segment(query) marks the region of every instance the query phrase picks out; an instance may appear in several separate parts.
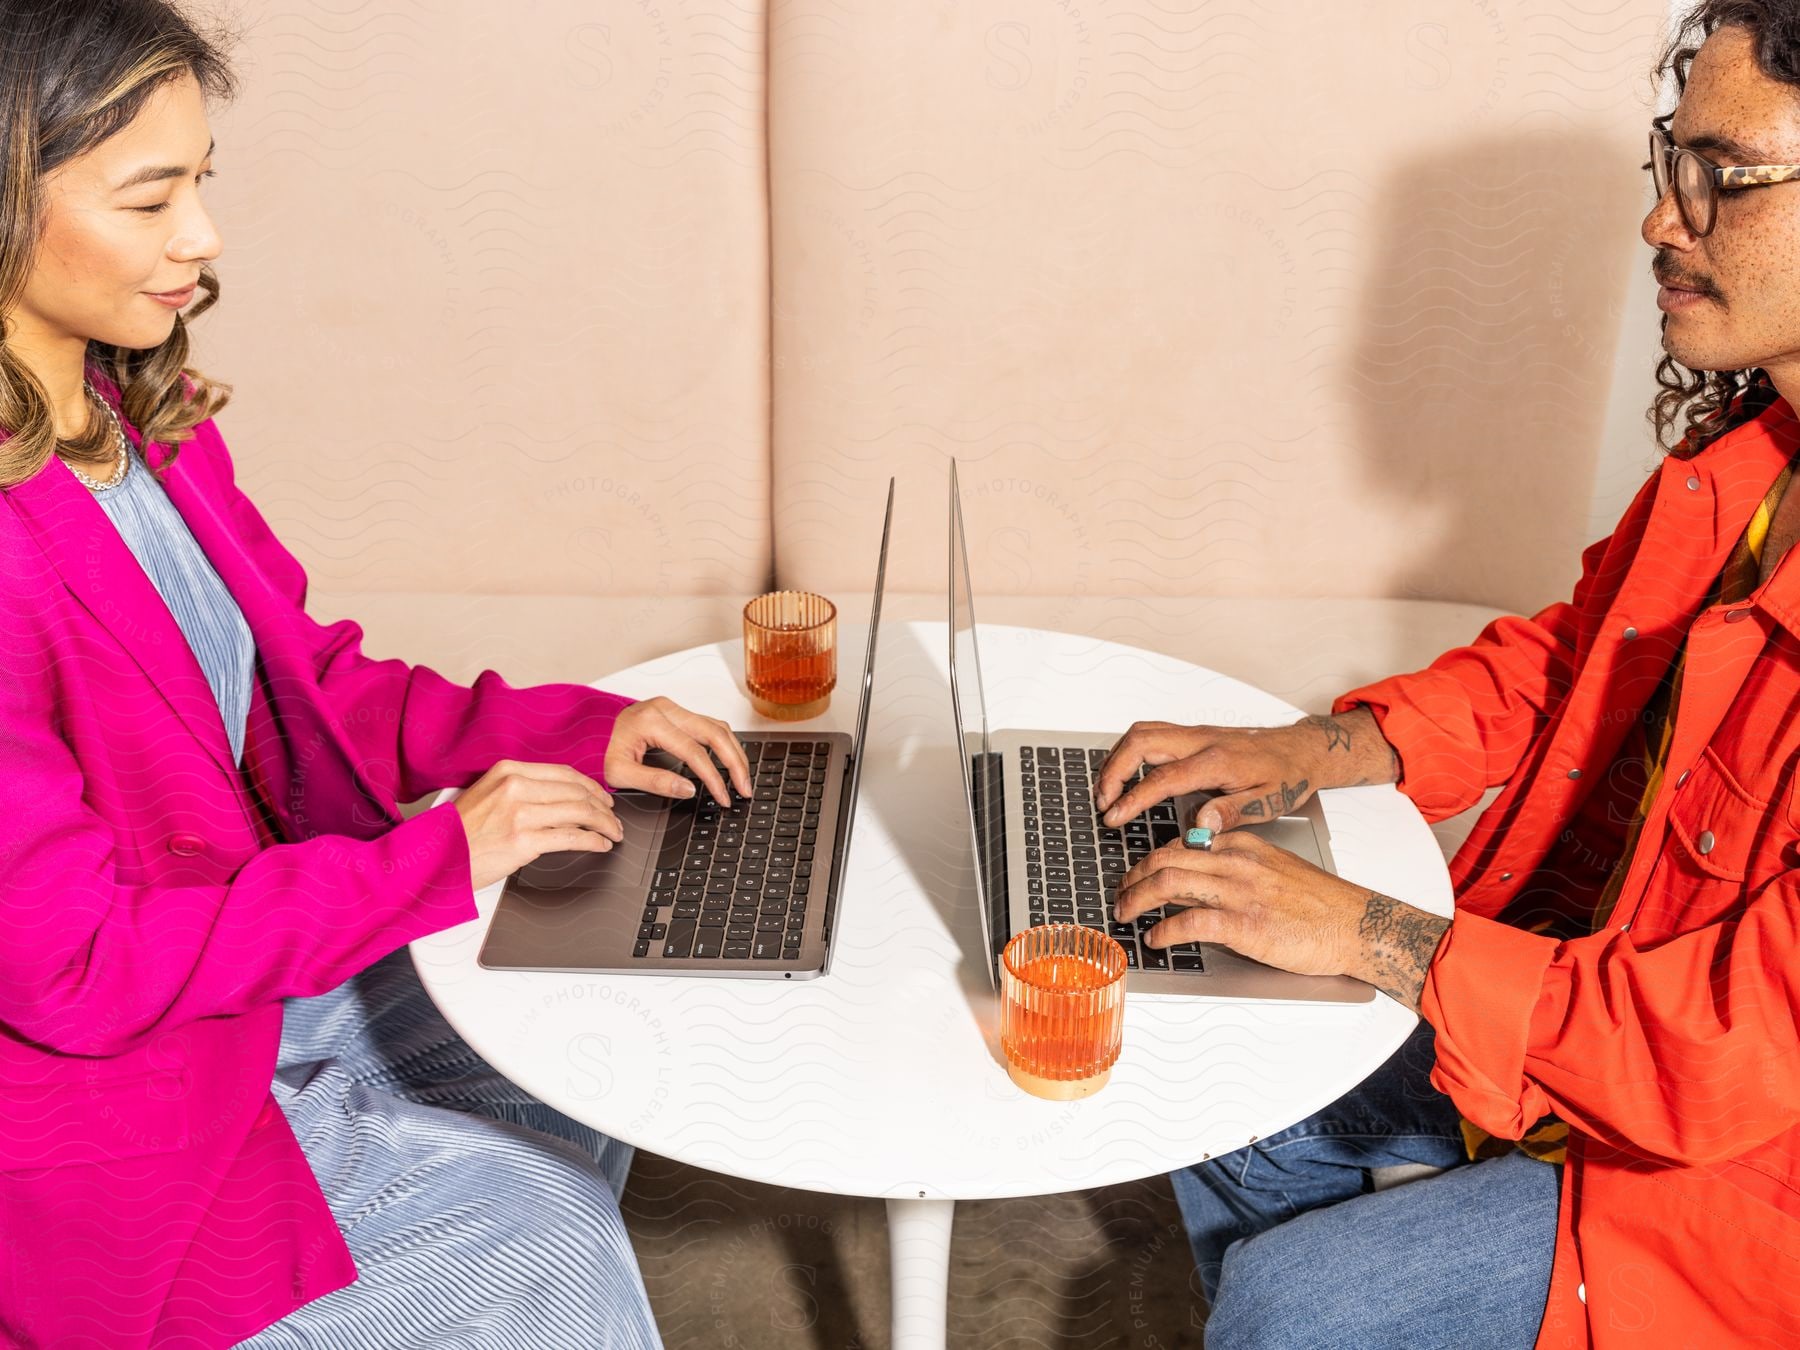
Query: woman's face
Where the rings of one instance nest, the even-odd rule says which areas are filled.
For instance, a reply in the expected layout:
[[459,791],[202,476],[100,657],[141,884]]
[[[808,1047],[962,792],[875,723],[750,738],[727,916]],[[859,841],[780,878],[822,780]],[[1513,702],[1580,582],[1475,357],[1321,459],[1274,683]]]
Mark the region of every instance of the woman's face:
[[131,349],[155,348],[169,337],[179,309],[151,297],[194,285],[203,262],[218,257],[222,243],[200,196],[201,176],[210,176],[211,141],[201,88],[191,75],[159,87],[132,123],[88,153],[64,164],[45,180],[46,226],[26,289],[8,317],[8,343],[47,355],[60,345],[97,341]]

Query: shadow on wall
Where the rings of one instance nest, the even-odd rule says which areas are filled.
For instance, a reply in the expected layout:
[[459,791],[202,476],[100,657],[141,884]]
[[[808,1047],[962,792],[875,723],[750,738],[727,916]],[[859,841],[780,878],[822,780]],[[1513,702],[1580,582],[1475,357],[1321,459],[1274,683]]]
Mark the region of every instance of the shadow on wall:
[[1473,141],[1409,162],[1381,185],[1374,215],[1375,253],[1360,264],[1356,330],[1341,376],[1354,417],[1357,450],[1374,490],[1394,501],[1385,518],[1402,537],[1379,551],[1403,560],[1387,591],[1398,597],[1466,601],[1530,613],[1570,593],[1589,528],[1589,506],[1629,273],[1651,259],[1639,233],[1643,198],[1639,163],[1606,139],[1559,129]]

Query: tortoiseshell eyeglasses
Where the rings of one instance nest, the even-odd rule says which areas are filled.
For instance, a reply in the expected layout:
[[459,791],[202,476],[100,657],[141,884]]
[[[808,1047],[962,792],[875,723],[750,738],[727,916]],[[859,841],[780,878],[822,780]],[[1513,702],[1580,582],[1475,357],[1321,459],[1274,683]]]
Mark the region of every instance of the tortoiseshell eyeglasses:
[[1674,184],[1678,209],[1690,233],[1706,237],[1716,225],[1718,192],[1768,186],[1800,179],[1800,165],[1763,165],[1724,167],[1714,166],[1693,150],[1675,146],[1661,129],[1652,129],[1649,135],[1650,155],[1648,166],[1659,202]]

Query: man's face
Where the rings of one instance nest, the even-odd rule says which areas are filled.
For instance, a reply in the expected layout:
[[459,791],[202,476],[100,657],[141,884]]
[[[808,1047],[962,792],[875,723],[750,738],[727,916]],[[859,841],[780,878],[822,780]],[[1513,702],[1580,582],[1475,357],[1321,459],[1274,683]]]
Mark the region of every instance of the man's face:
[[[1800,182],[1740,190],[1720,190],[1714,229],[1704,238],[1694,236],[1683,222],[1671,188],[1643,221],[1642,236],[1657,252],[1652,268],[1663,287],[1657,301],[1667,316],[1662,339],[1667,353],[1692,370],[1735,370],[1800,362]],[[1675,146],[1693,148],[1715,166],[1800,163],[1800,89],[1766,76],[1757,65],[1747,31],[1723,26],[1707,39],[1693,60],[1686,88],[1670,128]]]

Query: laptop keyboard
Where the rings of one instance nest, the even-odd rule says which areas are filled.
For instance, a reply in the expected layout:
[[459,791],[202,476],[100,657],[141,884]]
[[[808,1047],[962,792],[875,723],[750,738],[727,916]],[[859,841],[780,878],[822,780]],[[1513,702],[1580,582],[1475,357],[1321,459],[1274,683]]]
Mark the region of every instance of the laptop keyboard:
[[1204,960],[1197,942],[1153,949],[1140,938],[1166,915],[1163,909],[1149,911],[1130,923],[1119,923],[1113,905],[1118,882],[1126,871],[1149,852],[1180,837],[1182,827],[1172,802],[1163,802],[1118,829],[1102,825],[1092,800],[1092,785],[1110,752],[1078,747],[1028,746],[1019,749],[1030,924],[1073,923],[1108,933],[1124,947],[1129,969],[1204,972]]
[[809,904],[824,905],[824,885],[814,885],[817,835],[830,755],[828,741],[746,741],[754,793],[746,799],[731,790],[732,806],[721,807],[686,765],[679,771],[697,786],[692,810],[674,815],[667,830],[634,950],[636,958],[799,961]]

